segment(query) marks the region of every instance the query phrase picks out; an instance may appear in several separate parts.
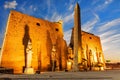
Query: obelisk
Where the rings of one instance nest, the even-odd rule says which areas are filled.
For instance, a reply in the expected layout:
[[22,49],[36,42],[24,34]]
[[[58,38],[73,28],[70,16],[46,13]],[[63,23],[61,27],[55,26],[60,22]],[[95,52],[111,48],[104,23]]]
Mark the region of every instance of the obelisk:
[[80,8],[78,3],[77,3],[74,9],[74,27],[73,36],[74,34],[73,38],[74,42],[73,40],[73,47],[74,45],[73,50],[74,55],[73,62],[74,60],[73,65],[73,71],[75,72],[79,70],[78,67],[78,63],[82,62],[81,61],[81,27],[80,14]]

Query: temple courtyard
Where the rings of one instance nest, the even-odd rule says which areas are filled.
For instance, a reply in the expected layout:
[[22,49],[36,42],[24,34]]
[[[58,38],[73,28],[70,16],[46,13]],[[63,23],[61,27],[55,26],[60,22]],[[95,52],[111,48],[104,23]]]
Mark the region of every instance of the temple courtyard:
[[39,74],[0,74],[0,80],[120,80],[120,70],[108,70],[104,71],[90,71],[84,72],[86,71],[82,72],[61,72],[63,71],[59,72],[42,72]]

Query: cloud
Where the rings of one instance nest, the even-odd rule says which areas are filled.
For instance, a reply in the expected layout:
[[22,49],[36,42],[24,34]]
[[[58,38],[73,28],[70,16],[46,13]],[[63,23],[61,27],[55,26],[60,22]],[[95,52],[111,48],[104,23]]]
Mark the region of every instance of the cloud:
[[[25,1],[20,4],[19,3],[19,7],[17,9],[25,14],[31,15],[34,16],[35,15],[36,17],[35,12],[36,10],[37,12],[38,6],[33,3],[29,2],[29,0],[27,0]],[[38,15],[38,14],[37,13],[37,15]]]
[[98,0],[94,0],[92,3],[92,5],[94,5],[98,3],[100,1]]
[[96,13],[92,12],[92,16],[93,15],[91,19],[86,21],[82,26],[82,30],[89,32],[93,29],[97,22],[100,20],[99,17]]
[[[21,5],[19,5],[18,9],[22,10],[22,12],[26,12],[26,6],[29,2],[29,0],[25,0]],[[27,6],[27,8],[28,8],[28,7]]]
[[[64,24],[69,22],[69,21],[73,20],[73,18],[74,12],[71,13],[66,16],[65,15],[61,15],[59,14],[55,11],[52,15],[53,16],[46,16],[45,18],[46,20],[55,21],[63,20]],[[66,12],[66,14],[67,14],[67,13]],[[65,16],[65,17],[64,18],[64,16]]]
[[94,25],[98,22],[96,21],[98,20],[94,19],[90,21],[89,21],[82,25],[82,30],[89,32],[93,29]]
[[32,10],[35,11],[38,9],[32,5],[31,4],[29,8]]
[[55,11],[53,15],[50,19],[53,21],[57,21],[62,18],[61,17],[57,12],[56,12]]
[[30,5],[30,9],[34,8],[33,7],[33,5]]
[[[120,34],[118,33],[115,34],[115,30],[113,31],[109,31],[102,34],[101,35],[102,42],[103,44],[107,44],[108,42],[108,46],[111,42],[114,42],[115,43],[117,39],[117,43],[120,38]],[[115,47],[115,46],[114,45],[114,47]]]
[[74,0],[71,0],[65,3],[65,4],[67,11],[73,11],[74,7],[75,6],[78,1],[80,3],[81,1],[82,0],[77,1],[77,2]]
[[115,34],[117,30],[111,30],[106,32],[105,32],[99,35],[101,38],[105,38],[110,37],[110,36]]
[[66,41],[68,45],[69,45],[71,37],[72,31],[71,29],[69,30],[64,33],[64,38]]
[[116,19],[115,19],[111,21],[109,21],[100,26],[99,27],[99,32],[108,30],[109,29],[113,27],[116,28],[114,27],[118,27],[119,24],[120,26],[120,18]]
[[[116,35],[109,35],[111,36],[104,38],[100,38],[102,39],[102,43],[106,45],[106,44],[109,45],[112,43],[116,43],[116,39],[117,41],[118,43],[118,41],[120,38],[119,39],[120,35],[118,34],[114,34]],[[114,47],[116,46],[111,45]]]
[[74,6],[74,5],[71,4],[68,9],[68,10],[72,10]]
[[[63,25],[66,24],[69,22],[73,20],[73,15],[74,15],[74,12],[72,11],[74,7],[74,3],[75,1],[73,0],[68,2],[68,3],[66,3],[64,5],[65,6],[65,10],[67,11],[64,14],[60,12],[60,13],[57,12],[58,10],[57,10],[57,7],[55,5],[50,5],[54,3],[52,1],[49,0],[47,1],[47,5],[46,6],[48,7],[48,12],[47,13],[49,14],[45,16],[45,19],[50,21],[54,21],[54,22],[59,20],[63,20]],[[52,8],[52,10],[50,11],[49,9]],[[51,13],[51,12],[53,12]],[[49,16],[48,16],[49,15]]]
[[55,12],[51,15],[53,16],[47,16],[46,15],[45,20],[53,21],[54,22],[58,21],[62,19],[62,16],[60,15],[56,12]]
[[[101,41],[104,54],[109,56],[110,57],[109,55],[112,54],[113,58],[114,57],[119,55],[116,54],[120,52],[119,48],[120,44],[119,45],[120,41],[120,34],[115,34],[113,35],[108,36],[110,37],[105,38],[101,38]],[[113,59],[112,56],[111,59]],[[113,56],[113,54],[114,54],[114,55]],[[120,59],[119,58],[119,60],[120,60]]]
[[104,0],[104,2],[97,6],[96,7],[94,10],[96,11],[100,11],[104,9],[110,4],[111,4],[113,0]]
[[51,4],[52,4],[51,0],[46,0],[46,2],[48,9],[48,15],[50,12]]
[[7,8],[12,9],[16,9],[17,4],[18,5],[16,1],[14,0],[12,2],[6,1],[4,5],[4,8],[7,9]]
[[105,4],[109,4],[113,1],[111,0],[107,0],[103,3]]
[[74,12],[72,12],[72,13],[63,18],[63,21],[66,23],[70,21],[70,20],[74,20],[73,19]]
[[[108,58],[111,59],[115,59],[112,57],[116,57],[120,51],[119,46],[120,46],[119,42],[120,44],[120,34],[119,29],[120,31],[119,24],[120,26],[119,22],[120,24],[120,18],[116,19],[115,19],[111,21],[105,22],[101,25],[98,27],[98,32],[100,32],[100,35],[98,36],[100,36],[103,49],[103,50],[105,54],[106,56],[107,54],[106,59]],[[119,58],[118,60],[120,60]]]

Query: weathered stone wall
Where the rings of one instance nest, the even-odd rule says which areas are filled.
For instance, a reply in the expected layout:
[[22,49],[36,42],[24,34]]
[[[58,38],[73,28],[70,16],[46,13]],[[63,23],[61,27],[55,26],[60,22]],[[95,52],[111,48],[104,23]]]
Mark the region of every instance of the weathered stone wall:
[[66,43],[63,39],[62,23],[60,22],[50,22],[46,20],[41,19],[32,17],[25,14],[23,14],[19,12],[15,11],[11,11],[9,16],[8,23],[6,29],[3,46],[2,47],[2,51],[1,66],[3,67],[12,68],[14,69],[14,73],[22,73],[24,68],[26,64],[25,63],[26,59],[25,56],[26,56],[25,52],[27,45],[28,40],[31,40],[32,42],[32,48],[33,52],[32,61],[32,67],[36,70],[44,71],[48,71],[50,69],[51,65],[51,53],[52,45],[54,45],[58,46],[57,49],[57,55],[61,55],[61,59],[58,60],[62,60],[63,63],[62,64],[61,69],[63,69],[67,66],[65,66],[66,61],[66,57],[62,55],[66,55]]
[[[105,68],[105,62],[104,55],[102,49],[100,38],[100,37],[97,36],[93,34],[83,31],[82,30],[81,36],[82,34],[82,54],[79,56],[81,56],[79,60],[81,60],[81,64],[83,62],[82,59],[82,58],[86,60],[87,60],[87,66],[90,67],[92,63],[92,67],[94,64],[94,66],[98,64],[98,62],[103,61],[100,63],[103,63],[103,67]],[[70,46],[73,50],[73,45],[74,47],[73,43],[74,45],[73,40],[73,32],[72,30],[71,43],[70,41]],[[92,57],[93,58],[90,58],[90,54]],[[99,58],[101,55],[101,59]]]
[[102,54],[102,58],[104,66],[105,67],[104,57],[101,44],[100,37],[96,36],[93,34],[86,32],[82,31],[82,46],[83,50],[82,48],[83,51],[82,52],[84,53],[84,57],[87,58],[88,55],[89,57],[90,50],[93,56],[93,62],[96,63],[98,62],[98,58],[97,57],[100,52]]

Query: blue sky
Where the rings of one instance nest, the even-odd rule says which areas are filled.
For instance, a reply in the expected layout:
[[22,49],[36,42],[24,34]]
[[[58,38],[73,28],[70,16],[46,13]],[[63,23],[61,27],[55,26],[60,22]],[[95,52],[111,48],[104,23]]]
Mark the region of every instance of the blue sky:
[[50,21],[55,22],[62,19],[63,21],[63,27],[65,35],[64,36],[65,40],[69,43],[71,31],[72,26],[73,28],[73,23],[74,7],[77,2],[80,4],[81,12],[81,16],[82,30],[92,33],[96,35],[100,36],[103,50],[105,55],[105,59],[109,59],[112,61],[119,61],[120,63],[120,0],[0,0],[0,46],[2,43],[3,37],[7,21],[8,15],[11,9],[12,10],[16,10],[23,13],[39,18],[45,19]]

